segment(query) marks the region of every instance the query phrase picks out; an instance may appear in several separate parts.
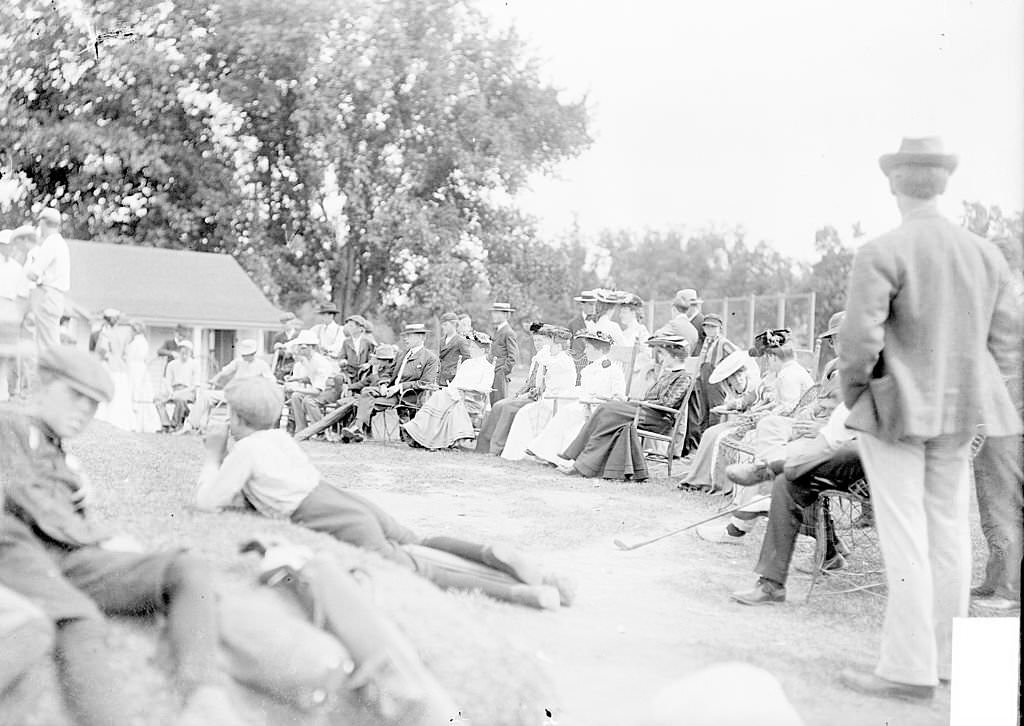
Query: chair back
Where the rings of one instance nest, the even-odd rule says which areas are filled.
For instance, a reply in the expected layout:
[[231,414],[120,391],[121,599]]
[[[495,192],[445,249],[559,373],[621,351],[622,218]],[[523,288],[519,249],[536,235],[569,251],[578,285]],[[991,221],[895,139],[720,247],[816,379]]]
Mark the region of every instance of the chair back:
[[625,379],[625,388],[627,392],[630,391],[630,386],[637,355],[637,346],[612,345],[609,351],[609,358],[613,363],[617,363],[621,365]]

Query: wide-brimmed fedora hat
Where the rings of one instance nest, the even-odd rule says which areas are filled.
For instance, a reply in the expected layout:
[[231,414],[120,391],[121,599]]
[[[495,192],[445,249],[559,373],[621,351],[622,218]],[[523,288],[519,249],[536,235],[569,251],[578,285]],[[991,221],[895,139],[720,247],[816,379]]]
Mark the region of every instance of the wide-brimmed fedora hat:
[[316,334],[310,329],[305,329],[300,332],[292,342],[293,345],[298,346],[302,345],[315,346],[319,345],[319,340]]
[[842,323],[845,318],[845,311],[839,311],[830,317],[827,330],[818,336],[819,339],[831,337],[837,334]]
[[954,172],[958,164],[958,156],[945,152],[942,138],[934,137],[903,138],[898,151],[882,155],[879,159],[879,166],[887,176],[894,167],[906,165],[929,166],[936,166],[944,168],[950,173]]
[[575,338],[604,343],[610,346],[613,342],[611,336],[606,332],[598,330],[588,330],[584,329],[576,332]]
[[388,344],[380,344],[375,349],[372,355],[374,357],[383,360],[394,360],[397,356],[397,350],[396,346]]
[[507,302],[494,302],[490,309],[493,311],[511,313],[515,312],[515,308],[511,304]]
[[402,335],[417,334],[427,335],[428,331],[425,325],[421,323],[410,323],[405,325],[401,333]]
[[723,381],[741,369],[749,367],[751,363],[751,358],[747,351],[739,350],[735,350],[719,362],[712,371],[708,379],[709,384],[716,384]]
[[317,315],[326,314],[337,315],[341,311],[332,303],[327,303],[318,307],[316,313]]

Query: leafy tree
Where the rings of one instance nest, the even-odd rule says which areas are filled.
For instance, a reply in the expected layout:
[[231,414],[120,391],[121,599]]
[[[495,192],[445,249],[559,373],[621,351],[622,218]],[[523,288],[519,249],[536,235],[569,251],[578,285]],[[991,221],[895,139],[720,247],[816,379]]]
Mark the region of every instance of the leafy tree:
[[[854,255],[853,250],[843,243],[836,228],[830,225],[826,225],[815,232],[815,250],[820,258],[812,265],[806,289],[813,290],[816,294],[815,328],[817,333],[823,332],[827,327],[829,318],[835,313],[846,308],[846,289]],[[859,225],[854,225],[854,234],[859,233]]]

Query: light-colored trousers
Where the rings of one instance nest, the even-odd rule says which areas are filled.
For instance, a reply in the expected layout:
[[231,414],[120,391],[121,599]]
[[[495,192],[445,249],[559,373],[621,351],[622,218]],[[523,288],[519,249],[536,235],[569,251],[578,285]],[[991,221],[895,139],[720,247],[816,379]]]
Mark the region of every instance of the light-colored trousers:
[[967,615],[971,569],[971,555],[968,514],[970,489],[969,456],[970,434],[944,436],[927,440],[903,440],[891,443],[862,432],[858,438],[861,460],[868,479],[887,579],[888,597],[882,634],[880,656],[875,672],[879,677],[907,684],[936,685],[939,678],[951,678],[952,618]]
[[64,293],[55,288],[41,285],[32,290],[30,298],[31,309],[35,319],[36,335],[36,340],[39,350],[56,347],[60,344],[60,332],[59,323],[64,311]]

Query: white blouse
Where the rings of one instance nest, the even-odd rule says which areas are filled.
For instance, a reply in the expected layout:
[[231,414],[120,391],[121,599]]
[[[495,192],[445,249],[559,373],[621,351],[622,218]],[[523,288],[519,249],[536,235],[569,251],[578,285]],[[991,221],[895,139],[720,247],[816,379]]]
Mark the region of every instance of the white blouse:
[[620,363],[609,361],[608,356],[602,356],[582,369],[580,375],[580,385],[578,389],[581,398],[611,398],[616,396],[625,397],[625,377]]
[[457,398],[459,389],[487,393],[491,391],[494,380],[494,365],[484,357],[464,359],[459,365],[453,378],[448,384],[449,392]]

